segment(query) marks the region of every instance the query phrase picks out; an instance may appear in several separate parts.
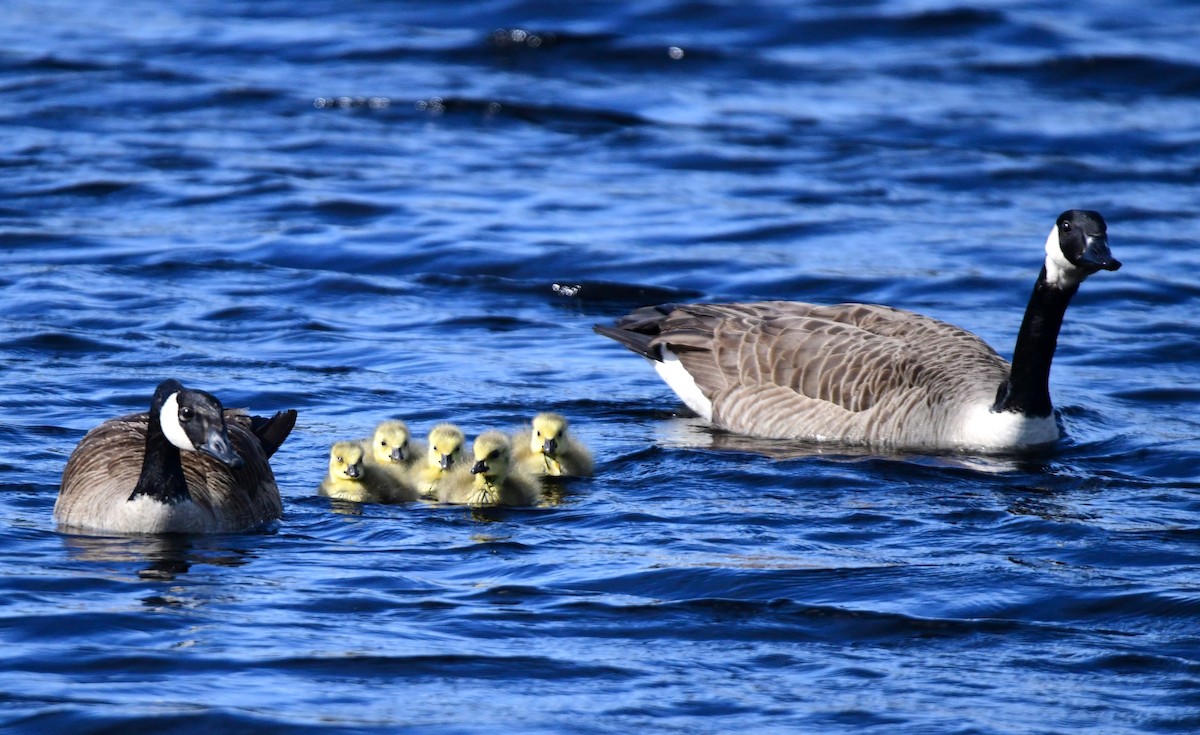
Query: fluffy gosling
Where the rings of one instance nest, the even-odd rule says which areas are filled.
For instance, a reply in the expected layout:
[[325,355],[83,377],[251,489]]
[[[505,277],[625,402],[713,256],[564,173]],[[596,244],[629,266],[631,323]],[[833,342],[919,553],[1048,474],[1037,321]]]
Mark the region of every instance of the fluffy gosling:
[[539,501],[541,493],[538,481],[512,462],[512,446],[508,437],[500,431],[488,431],[478,436],[473,444],[474,464],[471,469],[473,479],[468,483],[447,483],[438,487],[438,498],[441,502],[481,506],[489,505],[526,506],[535,504]]
[[335,499],[363,503],[380,503],[389,502],[394,485],[386,475],[364,461],[364,449],[358,441],[342,441],[331,445],[328,474],[321,484],[318,491],[320,495]]
[[518,433],[514,438],[514,457],[518,465],[535,475],[548,476],[589,477],[593,474],[593,460],[590,451],[574,438],[573,434],[568,432],[568,422],[566,418],[556,413],[543,412],[534,417],[530,426]]
[[425,451],[421,443],[411,441],[407,425],[403,421],[391,420],[379,424],[371,438],[362,442],[366,445],[365,464],[388,476],[394,485],[389,495],[392,502],[403,502],[417,500],[419,495],[413,474]]
[[422,496],[434,498],[438,497],[439,487],[455,485],[469,485],[471,480],[469,463],[466,456],[465,446],[466,440],[462,431],[454,424],[445,423],[434,426],[427,438],[426,462],[413,470],[413,483]]

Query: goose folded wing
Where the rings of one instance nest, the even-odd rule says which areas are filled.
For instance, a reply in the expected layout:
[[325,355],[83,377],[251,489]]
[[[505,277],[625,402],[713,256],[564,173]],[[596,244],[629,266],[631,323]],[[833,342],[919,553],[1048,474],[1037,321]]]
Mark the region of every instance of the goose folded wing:
[[715,401],[736,391],[744,402],[756,391],[764,398],[752,401],[782,414],[799,407],[790,405],[789,393],[851,412],[864,411],[893,394],[909,391],[921,382],[924,367],[907,340],[872,327],[894,325],[885,306],[878,311],[873,308],[832,309],[791,302],[770,302],[753,304],[707,305],[677,309],[665,320],[655,341],[675,353],[706,396]]

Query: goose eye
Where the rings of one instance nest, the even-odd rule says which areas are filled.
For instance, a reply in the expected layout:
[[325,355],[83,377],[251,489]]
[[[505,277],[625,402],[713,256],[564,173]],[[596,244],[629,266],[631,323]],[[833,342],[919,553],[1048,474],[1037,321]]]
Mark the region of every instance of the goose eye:
[[1070,222],[1065,220],[1060,223],[1060,228],[1064,231],[1070,231]]
[[194,414],[194,410],[189,406],[182,406],[179,411],[179,417],[181,421],[187,421],[191,420]]

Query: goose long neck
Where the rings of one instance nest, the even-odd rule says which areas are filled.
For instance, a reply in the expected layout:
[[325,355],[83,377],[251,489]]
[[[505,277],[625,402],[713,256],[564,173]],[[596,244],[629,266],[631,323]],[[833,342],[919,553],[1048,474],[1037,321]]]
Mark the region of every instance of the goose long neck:
[[190,499],[180,456],[179,449],[172,444],[163,433],[159,418],[160,406],[155,406],[150,410],[143,463],[138,482],[129,499],[132,500],[140,496],[148,496],[167,504],[173,504]]
[[1048,281],[1046,268],[1043,267],[1031,295],[1015,345],[1009,378],[999,388],[992,410],[996,412],[1014,412],[1036,417],[1049,416],[1052,412],[1049,390],[1049,373],[1065,311],[1078,288],[1078,283],[1066,286],[1053,285]]

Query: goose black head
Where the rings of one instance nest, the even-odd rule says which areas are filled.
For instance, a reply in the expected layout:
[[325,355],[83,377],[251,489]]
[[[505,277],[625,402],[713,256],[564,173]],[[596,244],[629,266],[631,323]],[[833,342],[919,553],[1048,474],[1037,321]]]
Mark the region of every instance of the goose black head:
[[1047,279],[1051,284],[1063,287],[1077,286],[1084,279],[1100,270],[1116,271],[1122,264],[1113,257],[1108,244],[1106,223],[1100,213],[1089,210],[1068,210],[1060,214],[1046,244],[1046,261]]
[[156,415],[163,434],[174,446],[183,451],[202,452],[232,468],[240,468],[244,462],[233,448],[229,439],[221,402],[213,395],[203,391],[185,388],[178,380],[169,379],[160,383],[155,392],[151,408],[152,413]]

